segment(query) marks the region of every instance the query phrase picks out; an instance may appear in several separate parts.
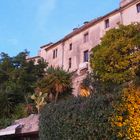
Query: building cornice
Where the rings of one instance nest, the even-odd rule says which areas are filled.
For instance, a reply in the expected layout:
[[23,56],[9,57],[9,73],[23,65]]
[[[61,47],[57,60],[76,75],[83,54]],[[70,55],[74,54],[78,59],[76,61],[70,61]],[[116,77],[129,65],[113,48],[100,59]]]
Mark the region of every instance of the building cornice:
[[53,45],[53,43],[51,42],[49,43],[44,45],[40,47],[41,49],[46,47],[49,46]]
[[[64,43],[65,41],[78,34],[85,30],[86,30],[90,27],[97,24],[102,21],[106,19],[110,16],[123,11],[126,7],[127,8],[135,3],[137,3],[139,1],[140,1],[140,0],[132,0],[134,1],[132,1],[125,5],[116,9],[109,13],[101,17],[97,17],[99,18],[94,19],[82,26],[78,28],[72,32],[67,35],[66,36],[55,43],[51,45],[50,45],[44,50],[47,50],[58,45],[59,44]],[[43,45],[46,46],[48,45]]]

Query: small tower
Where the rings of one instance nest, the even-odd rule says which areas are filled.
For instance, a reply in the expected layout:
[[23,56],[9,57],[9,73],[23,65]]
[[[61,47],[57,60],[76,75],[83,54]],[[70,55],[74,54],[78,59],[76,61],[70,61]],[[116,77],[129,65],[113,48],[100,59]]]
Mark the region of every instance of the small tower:
[[135,1],[133,0],[120,0],[120,7],[122,7],[126,5],[132,1]]

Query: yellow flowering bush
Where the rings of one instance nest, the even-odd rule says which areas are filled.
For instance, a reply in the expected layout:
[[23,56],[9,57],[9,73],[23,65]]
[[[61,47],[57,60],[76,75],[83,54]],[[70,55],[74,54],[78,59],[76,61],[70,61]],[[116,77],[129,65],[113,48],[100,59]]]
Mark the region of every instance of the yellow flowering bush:
[[117,137],[121,139],[136,140],[140,140],[140,88],[132,85],[127,88],[123,89],[122,93],[121,94],[120,98],[117,102],[117,104],[114,104],[114,111],[115,111],[112,118],[111,119],[112,126],[114,129],[114,134],[118,136]]

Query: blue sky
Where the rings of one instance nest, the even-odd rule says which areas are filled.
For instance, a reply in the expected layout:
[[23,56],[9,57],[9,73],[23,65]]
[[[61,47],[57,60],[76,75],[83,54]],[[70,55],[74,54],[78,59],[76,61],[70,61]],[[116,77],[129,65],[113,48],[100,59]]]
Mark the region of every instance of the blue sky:
[[78,27],[82,25],[84,21],[89,21],[93,19],[103,15],[119,7],[119,0],[0,0],[0,52],[4,52],[7,53],[11,56],[15,55],[21,51],[27,49],[30,53],[31,56],[37,55],[38,51],[41,46],[50,42],[54,42],[60,39],[72,31],[73,28]]

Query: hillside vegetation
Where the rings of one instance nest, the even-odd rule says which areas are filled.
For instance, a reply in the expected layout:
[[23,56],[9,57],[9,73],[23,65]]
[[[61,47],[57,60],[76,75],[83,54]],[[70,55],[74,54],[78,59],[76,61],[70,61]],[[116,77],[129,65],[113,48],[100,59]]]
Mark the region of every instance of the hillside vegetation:
[[120,25],[119,29],[112,29],[108,31],[102,39],[101,44],[94,48],[93,47],[91,58],[90,60],[92,71],[82,83],[93,91],[89,97],[81,97],[69,99],[68,101],[63,101],[57,104],[53,103],[45,106],[41,113],[40,122],[40,140],[67,140],[116,140],[136,140],[140,139],[140,24],[133,24],[126,26]]

